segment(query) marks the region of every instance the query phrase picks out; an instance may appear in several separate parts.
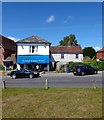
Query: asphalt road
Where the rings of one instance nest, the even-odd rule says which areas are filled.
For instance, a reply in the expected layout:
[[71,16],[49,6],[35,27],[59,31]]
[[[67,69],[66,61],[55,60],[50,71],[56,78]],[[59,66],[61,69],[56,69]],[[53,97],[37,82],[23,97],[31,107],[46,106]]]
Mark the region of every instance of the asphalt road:
[[29,79],[31,78],[24,78],[12,79],[12,78],[8,76],[4,76],[2,77],[2,81],[5,81],[6,87],[9,88],[45,88],[46,83],[46,79],[48,80],[49,86],[49,87],[54,88],[93,88],[94,84],[94,81],[96,81],[96,86],[97,88],[101,88],[103,83],[103,74],[104,73],[100,72],[96,75],[91,75],[79,76],[75,76],[71,73],[50,73],[42,74],[41,77],[37,78]]

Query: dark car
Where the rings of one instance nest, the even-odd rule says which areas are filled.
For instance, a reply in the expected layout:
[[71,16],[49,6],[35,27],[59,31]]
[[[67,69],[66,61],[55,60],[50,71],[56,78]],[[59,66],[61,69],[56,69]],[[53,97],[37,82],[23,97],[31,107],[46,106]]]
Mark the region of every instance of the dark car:
[[32,78],[35,77],[39,77],[40,75],[41,74],[37,71],[30,70],[24,69],[20,69],[22,70],[15,70],[11,71],[8,75],[9,75],[14,79],[18,78],[21,77],[19,78],[26,77]]
[[73,70],[73,74],[76,75],[83,75],[81,76],[85,75],[92,74],[97,74],[98,73],[97,69],[94,68],[89,65],[76,65],[78,66],[74,66]]

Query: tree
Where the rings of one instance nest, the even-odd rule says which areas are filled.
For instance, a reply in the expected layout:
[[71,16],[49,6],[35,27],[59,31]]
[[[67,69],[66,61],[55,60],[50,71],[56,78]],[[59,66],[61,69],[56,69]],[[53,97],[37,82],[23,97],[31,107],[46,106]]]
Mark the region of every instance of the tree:
[[67,37],[63,37],[65,38],[59,42],[60,44],[60,45],[64,46],[68,46],[69,36],[65,36]]
[[83,54],[84,58],[86,56],[88,56],[92,59],[96,54],[96,52],[94,48],[92,47],[87,47],[83,49]]
[[77,46],[78,45],[77,42],[76,38],[74,34],[70,34],[70,35],[63,38],[63,40],[59,41],[61,47],[62,46]]

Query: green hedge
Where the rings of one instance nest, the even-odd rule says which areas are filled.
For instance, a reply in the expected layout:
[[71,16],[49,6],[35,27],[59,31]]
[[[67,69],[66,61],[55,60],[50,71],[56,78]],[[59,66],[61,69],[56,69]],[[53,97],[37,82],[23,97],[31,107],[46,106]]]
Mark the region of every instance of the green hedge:
[[4,68],[0,63],[0,70],[4,70]]
[[104,61],[94,61],[92,62],[87,62],[84,64],[90,65],[98,70],[104,71],[102,70],[104,70]]
[[72,71],[74,66],[77,65],[85,64],[86,65],[90,65],[98,70],[99,70],[103,71],[104,69],[104,61],[95,61],[97,60],[89,62],[83,62],[85,63],[81,62],[70,62],[66,65],[69,67],[70,71]]

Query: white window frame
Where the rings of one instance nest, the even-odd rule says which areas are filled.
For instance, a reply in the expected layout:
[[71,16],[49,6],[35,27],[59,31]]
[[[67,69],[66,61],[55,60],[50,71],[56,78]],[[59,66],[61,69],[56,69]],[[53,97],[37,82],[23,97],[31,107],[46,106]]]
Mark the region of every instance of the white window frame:
[[29,53],[33,53],[38,52],[38,45],[30,45],[29,48]]

